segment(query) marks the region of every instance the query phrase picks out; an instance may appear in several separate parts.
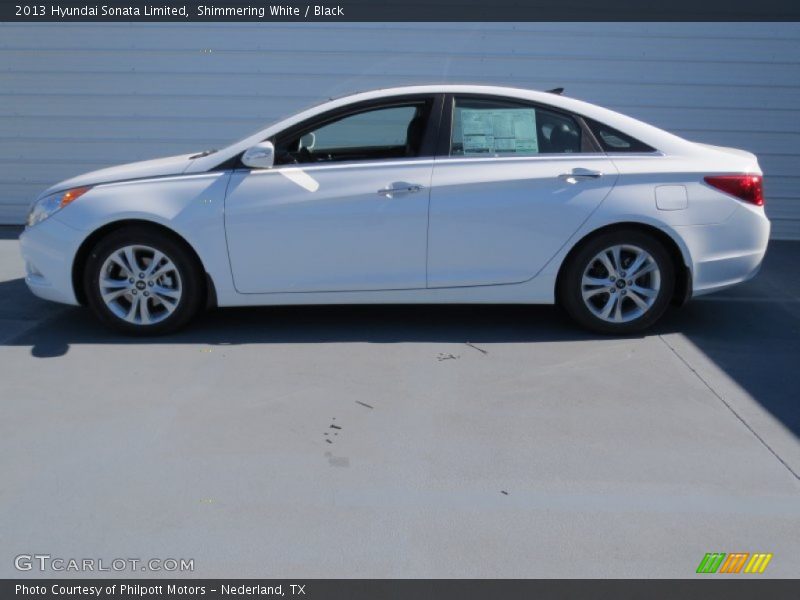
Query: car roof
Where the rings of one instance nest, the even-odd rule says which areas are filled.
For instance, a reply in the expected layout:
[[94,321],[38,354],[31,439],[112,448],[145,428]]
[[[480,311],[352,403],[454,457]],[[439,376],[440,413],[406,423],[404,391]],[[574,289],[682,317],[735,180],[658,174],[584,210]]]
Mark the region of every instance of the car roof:
[[628,134],[663,153],[679,153],[691,147],[692,143],[658,128],[628,116],[587,102],[554,93],[513,87],[466,84],[427,84],[384,88],[350,94],[332,99],[302,111],[269,126],[209,156],[197,159],[188,172],[202,171],[222,163],[286,128],[333,109],[364,101],[418,94],[476,94],[526,100],[553,107],[595,120]]

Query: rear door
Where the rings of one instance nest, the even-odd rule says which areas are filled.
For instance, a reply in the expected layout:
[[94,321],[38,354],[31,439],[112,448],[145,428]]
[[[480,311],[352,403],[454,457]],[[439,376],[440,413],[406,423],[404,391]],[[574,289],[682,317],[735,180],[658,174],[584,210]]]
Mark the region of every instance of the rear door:
[[428,241],[428,287],[444,287],[518,283],[534,277],[607,196],[617,178],[617,171],[606,155],[598,150],[592,137],[580,119],[555,109],[499,97],[457,95],[446,99],[443,123],[451,124],[449,137],[445,137],[433,172]]

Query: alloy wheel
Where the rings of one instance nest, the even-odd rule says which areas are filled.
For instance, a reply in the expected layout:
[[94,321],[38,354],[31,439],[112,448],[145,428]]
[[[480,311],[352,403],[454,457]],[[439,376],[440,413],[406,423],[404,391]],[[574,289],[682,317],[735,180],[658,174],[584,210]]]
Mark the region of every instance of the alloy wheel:
[[584,303],[591,313],[601,320],[611,323],[626,323],[639,318],[649,311],[657,299],[661,286],[661,275],[657,262],[648,252],[638,246],[627,244],[622,244],[609,247],[596,254],[589,262],[584,270],[581,280],[581,294]]
[[183,291],[180,274],[175,264],[167,255],[155,248],[144,245],[128,245],[113,251],[105,260],[100,270],[98,283],[102,300],[111,312],[124,321],[137,325],[151,325],[161,322],[170,316],[180,304]]

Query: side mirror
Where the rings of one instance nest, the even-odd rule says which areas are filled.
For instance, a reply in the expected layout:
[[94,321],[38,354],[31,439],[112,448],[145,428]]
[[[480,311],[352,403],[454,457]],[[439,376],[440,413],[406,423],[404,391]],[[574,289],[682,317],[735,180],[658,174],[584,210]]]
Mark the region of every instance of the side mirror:
[[275,158],[275,149],[273,144],[269,141],[265,141],[254,146],[245,151],[241,160],[244,165],[251,168],[262,169],[268,169],[273,167]]

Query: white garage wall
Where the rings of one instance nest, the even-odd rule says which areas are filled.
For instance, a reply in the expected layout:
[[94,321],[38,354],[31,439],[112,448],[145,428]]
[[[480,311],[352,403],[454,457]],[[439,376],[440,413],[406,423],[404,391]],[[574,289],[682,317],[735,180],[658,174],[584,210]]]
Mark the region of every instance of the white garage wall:
[[221,146],[299,108],[348,92],[401,84],[443,82],[497,83],[538,89],[565,86],[569,95],[613,108],[698,141],[744,148],[757,153],[767,176],[768,212],[774,223],[774,238],[800,238],[800,24],[546,23],[498,24],[122,24],[0,24],[0,222],[21,222],[30,199],[41,189],[57,180],[107,165]]

